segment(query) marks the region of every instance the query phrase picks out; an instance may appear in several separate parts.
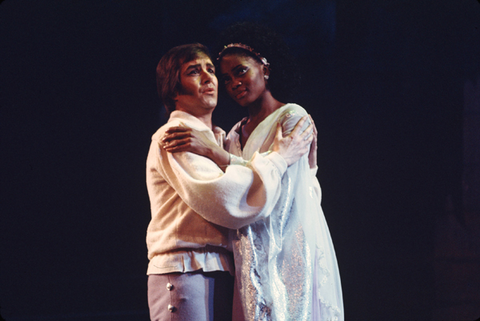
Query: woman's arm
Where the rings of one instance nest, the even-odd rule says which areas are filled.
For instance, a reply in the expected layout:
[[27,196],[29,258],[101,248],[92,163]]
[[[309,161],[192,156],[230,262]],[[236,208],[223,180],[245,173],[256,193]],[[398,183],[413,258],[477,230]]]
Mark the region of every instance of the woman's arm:
[[308,157],[309,163],[310,168],[316,172],[317,168],[317,148],[318,150],[317,141],[318,131],[311,116],[309,116],[310,121],[313,126],[313,134],[312,132],[313,139],[310,146],[310,149]]

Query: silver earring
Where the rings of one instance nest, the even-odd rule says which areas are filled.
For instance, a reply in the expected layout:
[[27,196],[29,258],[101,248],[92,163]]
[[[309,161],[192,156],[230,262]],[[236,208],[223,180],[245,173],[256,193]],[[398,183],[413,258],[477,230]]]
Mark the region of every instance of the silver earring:
[[269,75],[264,75],[264,77],[267,81],[269,79]]

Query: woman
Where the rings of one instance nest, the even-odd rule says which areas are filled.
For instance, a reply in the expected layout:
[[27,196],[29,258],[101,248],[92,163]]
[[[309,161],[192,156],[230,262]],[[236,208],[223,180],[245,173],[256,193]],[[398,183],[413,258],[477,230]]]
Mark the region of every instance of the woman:
[[[237,230],[233,243],[236,273],[233,320],[343,320],[343,305],[339,273],[332,241],[320,206],[321,196],[320,187],[315,176],[316,169],[310,170],[309,160],[316,162],[316,143],[309,154],[288,168],[282,179],[282,193],[269,217]],[[237,164],[251,158],[255,152],[269,152],[279,123],[285,135],[290,132],[301,117],[307,114],[303,108],[295,104],[286,104],[277,99],[292,88],[293,72],[283,42],[271,30],[255,24],[243,23],[231,27],[224,32],[225,47],[219,54],[218,61],[220,73],[219,77],[224,83],[226,91],[235,102],[248,110],[248,116],[235,125],[226,137],[226,152],[202,139],[195,131],[176,127],[164,138],[170,143],[167,151],[187,150],[210,157],[218,164]]]

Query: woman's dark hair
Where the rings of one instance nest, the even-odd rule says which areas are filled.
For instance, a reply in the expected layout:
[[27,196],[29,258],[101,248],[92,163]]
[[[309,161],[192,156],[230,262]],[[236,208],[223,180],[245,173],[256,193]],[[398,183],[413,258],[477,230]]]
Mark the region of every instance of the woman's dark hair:
[[[289,51],[288,47],[281,37],[274,31],[266,26],[253,22],[243,22],[232,25],[222,32],[220,36],[220,46],[218,52],[221,52],[225,46],[234,43],[241,43],[250,47],[257,53],[266,58],[269,64],[270,74],[268,82],[268,88],[276,99],[280,101],[287,102],[295,92],[299,82],[299,77],[297,73],[297,67]],[[260,62],[257,56],[244,49],[233,48],[229,48],[224,51],[222,55],[230,53],[243,53],[256,59]],[[221,56],[219,59],[218,64],[221,60]]]
[[207,47],[199,43],[192,44],[188,44],[175,47],[169,50],[161,59],[158,64],[156,69],[157,89],[159,96],[166,108],[167,114],[170,114],[175,108],[175,102],[174,98],[176,94],[182,91],[180,72],[182,65],[197,58],[202,55],[204,55],[211,59],[209,52]]

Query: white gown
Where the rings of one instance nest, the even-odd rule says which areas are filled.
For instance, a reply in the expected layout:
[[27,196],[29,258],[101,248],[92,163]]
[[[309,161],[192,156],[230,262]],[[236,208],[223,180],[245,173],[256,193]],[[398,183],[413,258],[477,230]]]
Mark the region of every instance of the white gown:
[[[236,277],[233,320],[271,320],[278,321],[323,320],[344,320],[343,304],[340,277],[333,245],[325,218],[320,205],[321,199],[321,191],[318,181],[309,166],[306,154],[298,162],[290,166],[282,178],[281,186],[282,190],[280,197],[269,217],[265,219],[239,229],[233,239],[233,247],[236,271]],[[292,131],[299,119],[308,113],[297,104],[286,104],[267,117],[251,134],[242,151],[238,132],[243,121],[236,124],[226,138],[226,148],[230,153],[249,160],[257,150],[261,153],[270,151],[273,141],[278,120],[282,125],[284,136]]]

